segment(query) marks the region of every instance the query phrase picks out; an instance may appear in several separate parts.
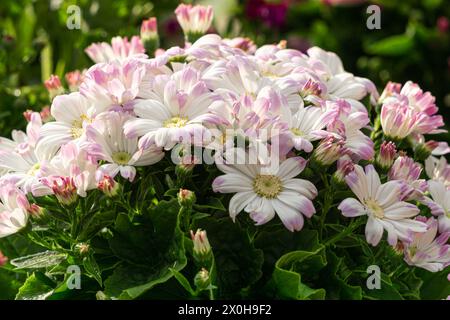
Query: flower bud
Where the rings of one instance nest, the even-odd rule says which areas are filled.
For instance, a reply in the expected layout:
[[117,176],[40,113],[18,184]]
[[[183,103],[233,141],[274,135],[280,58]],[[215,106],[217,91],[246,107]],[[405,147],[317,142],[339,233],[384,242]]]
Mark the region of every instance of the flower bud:
[[70,205],[75,202],[78,198],[77,189],[74,182],[73,178],[69,177],[58,177],[51,179],[43,179],[42,182],[46,185],[51,188],[54,194],[60,203],[64,205]]
[[397,152],[395,143],[394,143],[390,141],[385,141],[381,144],[380,149],[380,151],[376,159],[377,164],[383,169],[389,169],[392,165]]
[[0,267],[3,267],[8,262],[8,258],[6,256],[5,257],[1,251],[0,252]]
[[44,82],[46,88],[47,88],[51,100],[58,95],[62,94],[64,93],[64,89],[61,84],[61,82],[58,76],[54,75],[51,75],[49,79]]
[[343,184],[345,180],[344,181],[345,176],[354,170],[354,164],[352,160],[348,156],[344,156],[337,161],[337,169],[332,178],[335,183],[338,184]]
[[194,246],[193,250],[194,258],[201,264],[205,265],[209,262],[211,255],[212,250],[208,239],[206,231],[199,229],[194,233],[191,229],[190,233]]
[[211,6],[205,6],[197,5],[193,6],[189,4],[181,4],[176,8],[175,13],[178,21],[183,31],[188,42],[193,42],[207,32],[211,25],[213,18],[213,10]]
[[315,150],[313,155],[315,160],[320,164],[326,166],[330,165],[339,159],[343,155],[347,154],[347,149],[346,149],[342,140],[336,139],[332,136],[329,136],[323,139]]
[[202,268],[196,275],[194,279],[194,283],[198,289],[203,290],[207,289],[210,285],[211,281],[209,271],[204,268]]
[[178,201],[181,207],[182,206],[191,206],[196,202],[196,198],[195,193],[189,190],[185,189],[180,189],[179,193],[178,194]]
[[99,181],[97,185],[98,189],[102,191],[106,196],[111,197],[115,197],[118,193],[120,189],[120,184],[118,183],[108,175],[104,175],[102,179]]
[[78,70],[74,70],[74,71],[66,73],[65,76],[65,78],[71,92],[78,91],[78,89],[83,80],[83,73]]
[[90,248],[90,245],[86,243],[80,243],[76,245],[75,248],[78,252],[81,255],[85,255],[89,252]]
[[399,94],[402,86],[400,83],[397,83],[389,81],[386,85],[378,101],[381,103],[387,98],[395,94]]
[[439,142],[432,140],[431,140],[424,143],[419,143],[414,149],[414,155],[416,159],[416,160],[423,161],[428,158],[431,154],[433,150],[439,146]]
[[33,203],[28,207],[27,211],[30,215],[32,217],[37,220],[38,220],[44,216],[46,212],[46,209],[37,205],[38,204]]
[[141,27],[140,36],[147,53],[152,54],[154,54],[157,49],[158,49],[159,45],[159,39],[157,27],[157,20],[154,16],[142,22]]

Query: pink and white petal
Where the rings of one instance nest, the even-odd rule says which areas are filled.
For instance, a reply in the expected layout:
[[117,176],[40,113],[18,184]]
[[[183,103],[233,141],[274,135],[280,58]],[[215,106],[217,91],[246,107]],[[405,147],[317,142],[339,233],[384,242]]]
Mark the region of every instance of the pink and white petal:
[[365,229],[365,234],[367,242],[373,246],[377,246],[380,241],[382,237],[383,233],[383,227],[381,223],[376,219],[369,216]]
[[256,195],[253,191],[247,191],[245,192],[239,192],[234,195],[230,200],[229,205],[229,212],[230,216],[233,220],[234,221],[236,217],[247,205],[253,201],[255,201]]
[[260,204],[258,208],[252,208],[252,209],[249,214],[252,220],[256,222],[256,225],[262,225],[273,219],[275,215],[275,211],[271,201],[265,198],[260,198]]
[[379,176],[375,169],[373,165],[367,165],[365,168],[366,176],[367,178],[368,194],[370,198],[375,199],[379,188],[380,188],[381,184]]
[[230,173],[232,174],[226,174],[218,177],[213,181],[212,186],[214,192],[227,193],[244,192],[253,190],[252,185],[252,180],[247,177],[243,175]]
[[277,174],[278,177],[285,181],[293,178],[300,174],[304,169],[307,163],[307,162],[304,158],[300,157],[293,157],[287,159],[280,164]]
[[357,200],[353,198],[347,198],[342,201],[338,207],[338,209],[342,211],[342,215],[346,217],[355,217],[367,214],[367,212],[364,206]]
[[385,183],[379,187],[378,191],[376,194],[375,198],[380,206],[383,207],[387,207],[400,201],[401,195],[401,183],[398,181],[387,181],[389,182]]
[[299,231],[303,228],[304,220],[303,215],[297,210],[277,199],[272,199],[271,201],[274,209],[284,225],[290,232]]
[[384,208],[384,214],[387,219],[396,220],[401,220],[406,218],[410,218],[416,216],[420,211],[417,206],[413,205],[413,204],[401,201],[389,206],[389,207]]
[[312,199],[316,197],[318,193],[317,188],[310,181],[302,179],[292,179],[285,181],[283,184],[283,188],[285,189],[294,191],[299,193],[303,195],[309,199]]
[[100,166],[98,170],[101,172],[101,176],[107,175],[113,178],[118,174],[120,170],[119,165],[115,164],[116,163],[113,163],[109,164],[105,164],[101,166]]
[[283,191],[278,195],[278,199],[283,202],[287,205],[293,208],[298,210],[303,214],[309,218],[313,217],[312,216],[316,211],[313,204],[311,200],[304,196],[292,191]]
[[133,181],[135,177],[136,173],[136,171],[135,167],[131,166],[119,166],[119,169],[122,177],[129,180],[129,181]]

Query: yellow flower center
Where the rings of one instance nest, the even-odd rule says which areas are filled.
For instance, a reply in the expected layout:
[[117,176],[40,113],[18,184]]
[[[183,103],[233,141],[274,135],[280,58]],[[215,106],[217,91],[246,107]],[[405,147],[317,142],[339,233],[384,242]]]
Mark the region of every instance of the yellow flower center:
[[290,130],[294,135],[299,136],[304,136],[304,132],[297,128],[291,128]]
[[74,139],[81,137],[81,136],[83,133],[83,122],[85,121],[89,121],[90,123],[91,119],[85,114],[81,114],[79,119],[75,120],[72,122],[71,133]]
[[130,160],[132,156],[129,153],[125,152],[116,152],[112,154],[112,158],[115,163],[121,165],[127,165]]
[[281,179],[276,176],[272,175],[262,175],[258,174],[255,178],[253,182],[253,189],[256,194],[263,197],[270,199],[276,198],[282,190],[282,184]]
[[28,175],[35,176],[40,169],[41,166],[40,163],[38,163],[34,164],[30,169],[29,168]]
[[376,218],[383,219],[384,217],[384,211],[382,207],[374,200],[373,199],[369,199],[365,201],[365,204],[366,206],[369,210]]
[[164,121],[163,126],[167,128],[180,128],[185,126],[189,120],[185,117],[173,117]]

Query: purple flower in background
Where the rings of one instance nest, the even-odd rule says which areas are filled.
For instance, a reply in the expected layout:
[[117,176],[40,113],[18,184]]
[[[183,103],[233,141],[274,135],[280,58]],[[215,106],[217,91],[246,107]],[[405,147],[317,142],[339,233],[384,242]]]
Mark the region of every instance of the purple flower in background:
[[289,6],[290,0],[269,1],[267,0],[248,0],[246,6],[246,13],[249,18],[262,20],[268,27],[280,27],[284,25],[286,19],[287,11]]

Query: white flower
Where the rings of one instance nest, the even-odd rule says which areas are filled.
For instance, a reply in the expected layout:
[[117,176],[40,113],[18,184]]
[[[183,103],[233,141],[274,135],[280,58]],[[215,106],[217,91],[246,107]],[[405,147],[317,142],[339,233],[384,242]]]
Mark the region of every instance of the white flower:
[[450,188],[450,166],[447,162],[446,158],[444,157],[437,158],[433,156],[429,156],[425,161],[425,170],[429,178],[437,181],[441,181],[445,184],[446,188]]
[[36,147],[37,149],[44,148],[51,146],[58,150],[60,146],[73,140],[78,140],[85,134],[85,126],[93,120],[94,109],[86,98],[78,92],[76,92],[66,95],[60,95],[54,98],[51,108],[51,114],[56,121],[49,122],[43,125],[40,132],[40,138]]
[[211,103],[211,95],[205,85],[200,79],[199,73],[194,69],[190,67],[186,67],[170,76],[164,75],[159,75],[155,77],[152,91],[146,93],[147,99],[137,99],[134,104],[134,112],[139,118],[130,119],[125,125],[125,134],[129,137],[142,137],[139,142],[139,146],[145,149],[152,145],[163,147],[167,150],[171,149],[177,143],[183,141],[187,143],[190,138],[194,136],[202,139],[205,128],[202,124],[203,121],[207,121],[209,116],[208,108]]
[[16,233],[26,226],[28,218],[27,210],[29,206],[28,200],[23,193],[12,184],[0,184],[0,238],[8,236]]
[[99,169],[103,176],[105,174],[113,178],[120,172],[121,176],[131,181],[134,179],[136,172],[135,166],[145,166],[153,164],[159,161],[163,158],[164,154],[159,148],[152,147],[144,150],[138,148],[138,142],[137,138],[127,138],[123,132],[123,125],[131,117],[123,113],[111,111],[98,115],[92,125],[88,125],[86,129],[86,133],[88,141],[83,143],[81,147],[87,150],[89,154],[107,162],[106,164],[101,165]]
[[421,221],[427,223],[428,229],[425,233],[413,233],[411,243],[404,243],[404,258],[407,264],[423,268],[431,272],[437,272],[443,270],[446,266],[450,264],[450,245],[446,244],[449,237],[450,233],[443,233],[436,237],[438,228],[437,221],[432,217],[427,220],[425,217],[417,217],[416,219]]
[[[313,184],[306,180],[296,178],[303,170],[307,161],[300,157],[294,157],[286,160],[280,164],[278,170],[274,170],[271,174],[264,172],[262,166],[249,164],[238,164],[234,165],[217,163],[218,168],[226,174],[216,178],[213,183],[212,187],[215,192],[228,193],[236,193],[231,199],[229,205],[229,213],[233,220],[243,210],[249,213],[251,218],[255,221],[257,225],[261,225],[273,219],[276,213],[283,223],[285,227],[291,231],[298,231],[302,229],[304,222],[303,214],[309,218],[315,213],[315,209],[311,200],[317,196],[317,190]],[[236,163],[245,163],[240,161]]]
[[430,180],[428,183],[428,187],[431,198],[427,197],[423,197],[421,201],[429,207],[433,215],[438,216],[439,230],[441,233],[446,232],[450,232],[450,190],[446,188],[445,184],[441,181],[434,181]]
[[383,230],[387,231],[389,244],[396,245],[398,238],[406,241],[409,239],[408,234],[410,231],[417,232],[426,232],[426,226],[424,223],[410,219],[419,213],[419,209],[415,205],[402,201],[402,184],[397,181],[390,181],[382,185],[379,176],[372,165],[365,166],[365,173],[361,166],[356,165],[353,172],[349,173],[345,178],[346,182],[358,199],[348,198],[342,201],[338,208],[345,217],[354,217],[364,215],[368,215],[368,220],[365,231],[367,241],[374,246],[378,244],[383,234]]

